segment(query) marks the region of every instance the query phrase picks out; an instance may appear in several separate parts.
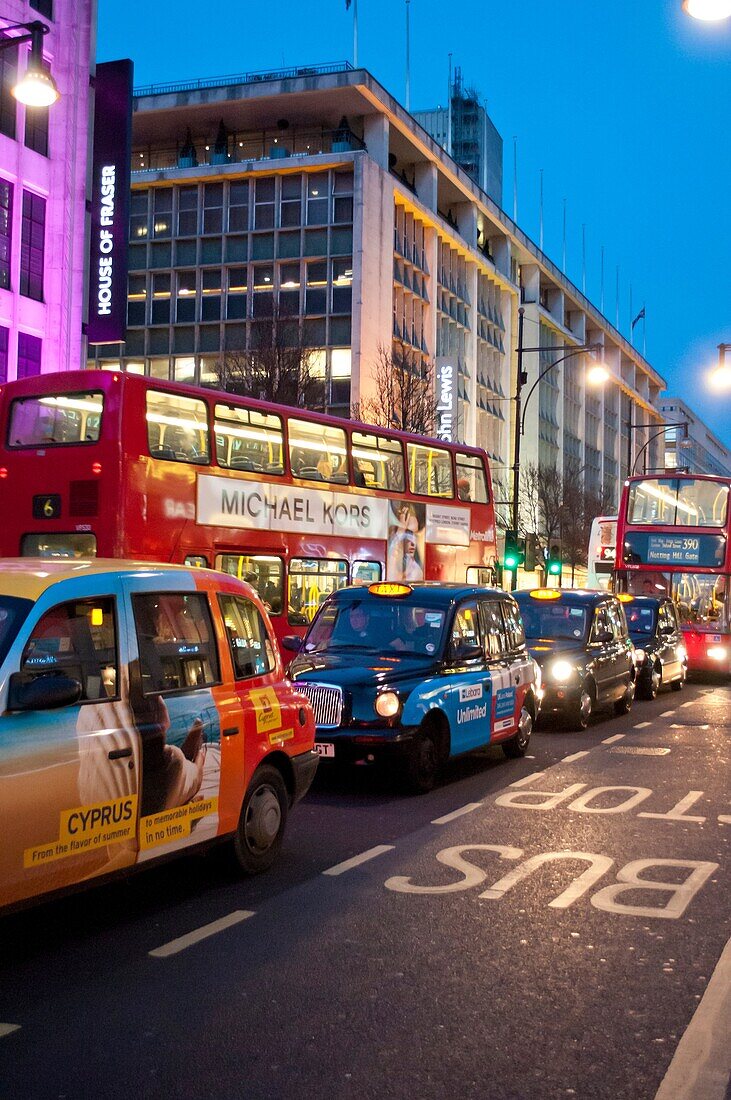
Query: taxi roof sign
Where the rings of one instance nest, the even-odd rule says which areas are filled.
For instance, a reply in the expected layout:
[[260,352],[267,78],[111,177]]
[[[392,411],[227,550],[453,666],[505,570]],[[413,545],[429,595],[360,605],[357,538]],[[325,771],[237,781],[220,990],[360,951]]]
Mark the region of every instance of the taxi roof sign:
[[634,599],[634,595],[627,593],[619,593],[618,598],[621,602],[626,603],[632,602]]
[[535,589],[530,592],[530,597],[537,600],[552,600],[559,599],[561,595],[561,591],[557,589],[548,589],[544,588],[542,589]]
[[413,592],[412,585],[394,582],[379,582],[370,585],[368,590],[371,595],[382,597],[399,598],[405,597]]

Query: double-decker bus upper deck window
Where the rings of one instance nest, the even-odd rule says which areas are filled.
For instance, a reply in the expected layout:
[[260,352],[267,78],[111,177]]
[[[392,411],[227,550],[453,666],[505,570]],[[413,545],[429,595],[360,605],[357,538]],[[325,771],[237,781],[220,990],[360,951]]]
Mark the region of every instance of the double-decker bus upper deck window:
[[148,390],[146,397],[146,416],[149,451],[154,458],[198,464],[208,464],[210,460],[207,408],[204,401],[162,391]]
[[727,523],[729,486],[719,481],[684,478],[659,478],[635,482],[630,485],[627,519],[628,524],[651,524],[688,527],[723,527]]
[[455,456],[457,481],[457,495],[459,500],[482,504],[489,503],[489,497],[484,462],[480,456],[457,452]]
[[345,432],[341,429],[320,423],[293,419],[288,420],[289,436],[290,462],[293,475],[300,478],[344,484],[348,483],[346,439]]
[[29,447],[50,447],[60,445],[95,443],[99,441],[103,408],[103,393],[94,391],[30,397],[15,399],[11,405],[8,439],[8,446],[12,448]]
[[215,422],[216,455],[219,465],[233,469],[263,473],[272,476],[282,476],[284,472],[283,457],[283,431],[281,417],[241,407],[217,404],[215,408]]
[[354,483],[367,488],[403,492],[405,487],[403,455],[402,445],[398,440],[380,435],[355,431],[351,435],[354,476]]
[[417,444],[409,443],[407,446],[410,488],[413,493],[427,496],[452,498],[454,494],[451,459],[449,451]]

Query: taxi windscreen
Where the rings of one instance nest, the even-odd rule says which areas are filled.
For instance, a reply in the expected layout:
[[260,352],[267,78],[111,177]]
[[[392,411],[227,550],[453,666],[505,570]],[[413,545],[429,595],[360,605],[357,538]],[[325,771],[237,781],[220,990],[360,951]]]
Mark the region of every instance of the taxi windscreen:
[[589,608],[575,606],[562,602],[541,603],[537,601],[524,601],[520,600],[520,609],[525,628],[526,638],[559,639],[577,641],[586,640],[589,622]]
[[33,601],[7,596],[0,596],[0,665],[10,648],[23,622],[33,606]]
[[625,610],[629,631],[631,635],[637,635],[650,636],[654,635],[657,612],[656,608],[649,606],[639,606],[635,604],[625,605]]
[[444,631],[446,611],[396,600],[356,600],[347,604],[335,603],[324,607],[307,634],[303,649],[304,653],[351,651],[377,656],[390,653],[418,656],[433,656],[439,649]]

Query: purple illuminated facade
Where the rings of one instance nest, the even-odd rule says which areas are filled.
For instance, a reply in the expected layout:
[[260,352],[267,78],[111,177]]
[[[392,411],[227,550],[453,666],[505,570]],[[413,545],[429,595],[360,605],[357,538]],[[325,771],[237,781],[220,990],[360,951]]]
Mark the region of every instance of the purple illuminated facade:
[[40,20],[51,28],[44,40],[44,56],[61,95],[50,109],[25,108],[9,93],[18,73],[26,71],[28,44],[0,51],[0,382],[28,375],[80,368],[86,361],[87,274],[89,217],[90,147],[97,0],[0,0],[0,27]]

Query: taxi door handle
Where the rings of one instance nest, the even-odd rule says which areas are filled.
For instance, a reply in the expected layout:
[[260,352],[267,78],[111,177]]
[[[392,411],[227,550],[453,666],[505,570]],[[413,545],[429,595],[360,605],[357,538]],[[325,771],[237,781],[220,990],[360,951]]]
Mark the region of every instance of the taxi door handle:
[[241,730],[237,727],[228,727],[222,731],[224,737],[231,737],[239,734]]
[[111,760],[126,758],[132,756],[133,752],[131,747],[113,750],[108,752],[108,758]]
[[518,673],[516,673],[514,677],[515,683],[518,684],[520,683],[520,674]]

